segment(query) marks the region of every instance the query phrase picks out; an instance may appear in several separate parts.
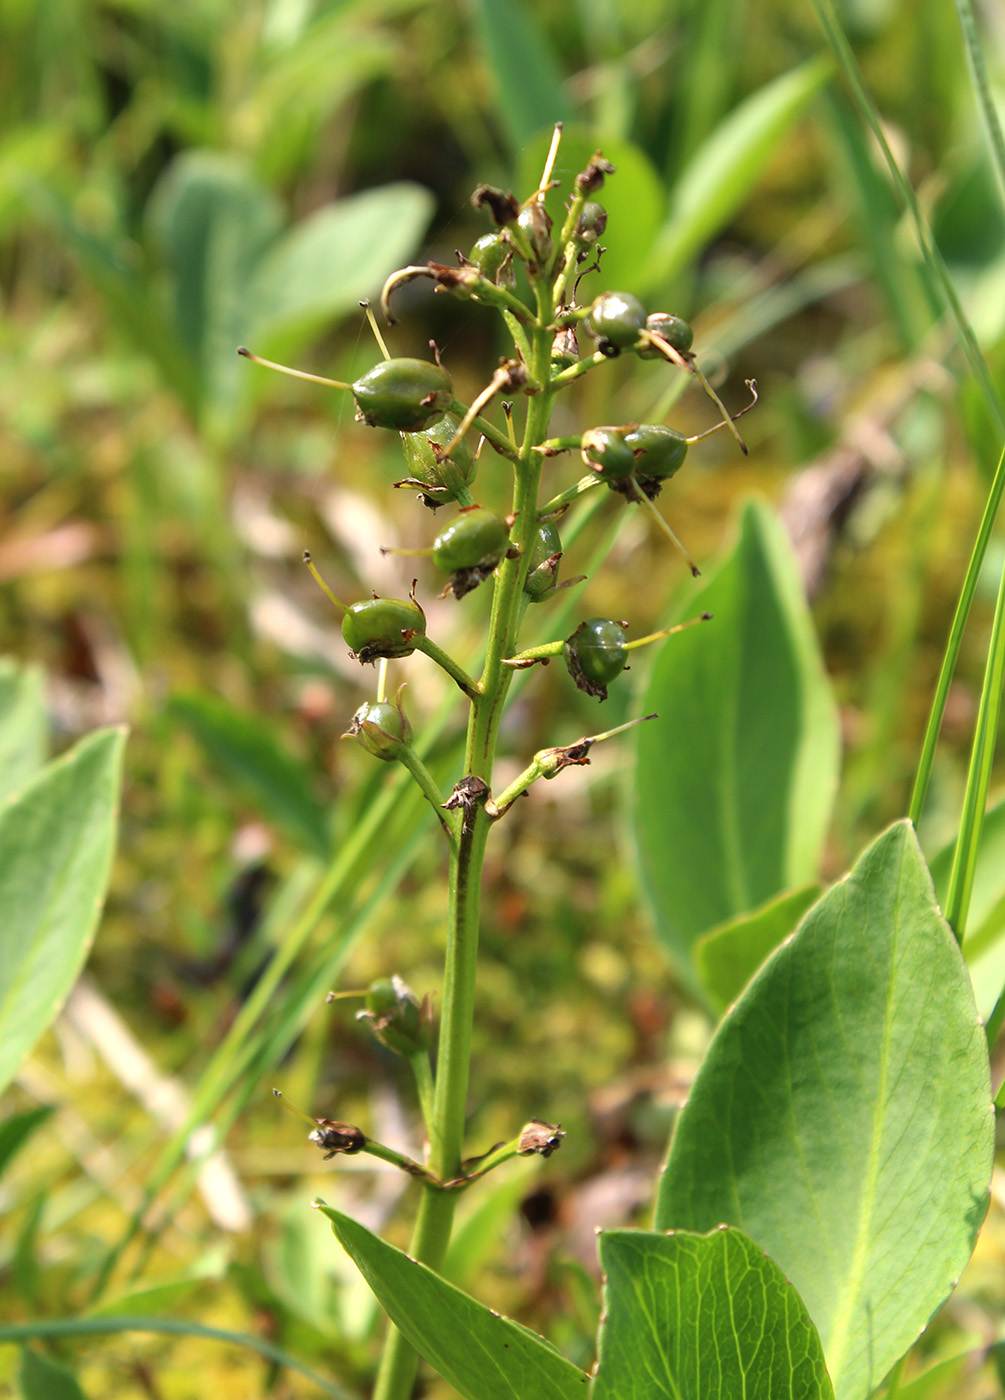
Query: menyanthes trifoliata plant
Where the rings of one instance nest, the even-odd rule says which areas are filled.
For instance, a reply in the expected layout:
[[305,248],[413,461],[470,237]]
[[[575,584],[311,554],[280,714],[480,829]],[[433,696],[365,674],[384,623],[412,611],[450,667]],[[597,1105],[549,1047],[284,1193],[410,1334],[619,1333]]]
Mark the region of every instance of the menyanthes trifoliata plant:
[[[698,575],[698,567],[654,504],[697,440],[664,423],[591,424],[573,435],[551,436],[549,424],[558,395],[623,355],[662,359],[670,370],[690,375],[714,401],[720,422],[746,451],[737,427],[695,362],[692,327],[671,312],[651,309],[627,290],[584,290],[600,271],[607,216],[599,197],[614,168],[598,150],[572,183],[560,228],[545,207],[561,133],[557,128],[539,185],[522,203],[509,191],[480,185],[472,199],[493,225],[453,267],[433,262],[405,267],[388,277],[379,305],[390,326],[396,289],[416,278],[430,279],[438,291],[501,316],[513,347],[471,403],[461,401],[434,345],[431,360],[391,357],[370,308],[366,308],[383,358],[351,384],[286,371],[351,393],[361,422],[401,435],[405,470],[390,486],[415,486],[424,505],[439,509],[427,548],[410,553],[427,555],[459,607],[476,588],[494,592],[483,663],[477,676],[428,635],[418,582],[408,599],[373,598],[343,605],[321,584],[341,613],[345,644],[362,664],[377,663],[374,697],[348,719],[348,732],[375,758],[406,766],[435,812],[444,834],[448,867],[448,932],[438,1027],[394,969],[370,989],[362,1023],[412,1065],[429,1148],[419,1164],[347,1125],[313,1118],[311,1137],[327,1154],[368,1152],[416,1176],[421,1195],[409,1254],[436,1270],[445,1256],[458,1194],[511,1158],[532,1151],[548,1157],[565,1136],[560,1127],[535,1118],[515,1126],[511,1140],[473,1158],[465,1134],[483,860],[491,828],[534,783],[588,762],[591,747],[628,727],[624,725],[531,755],[524,771],[501,792],[492,788],[498,736],[515,672],[560,657],[573,684],[601,702],[626,667],[632,650],[680,630],[672,627],[632,640],[629,620],[584,616],[569,634],[522,650],[519,637],[529,608],[537,626],[550,600],[580,578],[563,578],[562,524],[569,507],[585,493],[605,486],[621,504],[642,508]],[[405,679],[415,651],[433,659],[457,685],[468,710],[465,755],[452,792],[442,792],[414,746],[400,688],[388,699],[390,665]],[[401,1332],[390,1329],[374,1393],[376,1400],[406,1400],[412,1385],[416,1357]],[[503,516],[479,502],[478,486],[491,473],[512,480],[511,508]],[[248,359],[275,367],[241,347]]]

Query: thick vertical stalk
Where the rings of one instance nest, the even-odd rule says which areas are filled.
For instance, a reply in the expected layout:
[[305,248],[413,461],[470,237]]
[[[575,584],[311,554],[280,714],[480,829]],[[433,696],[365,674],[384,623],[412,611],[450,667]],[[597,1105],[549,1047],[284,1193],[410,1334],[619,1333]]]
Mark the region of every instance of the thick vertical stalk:
[[[430,1143],[428,1167],[442,1181],[457,1176],[461,1169],[476,984],[481,881],[489,822],[481,805],[466,811],[457,843],[451,852],[447,941],[432,1121],[428,1124]],[[521,553],[501,563],[495,585],[485,665],[470,710],[464,772],[491,784],[498,733],[512,671],[501,663],[516,649],[521,594],[529,551],[534,538],[542,457],[534,449],[546,438],[553,394],[550,388],[550,334],[543,329],[553,314],[549,295],[543,286],[538,293],[540,327],[531,334],[532,374],[544,388],[529,403],[524,440],[516,470],[513,504],[515,520],[511,537]],[[424,1185],[409,1253],[435,1269],[441,1264],[449,1242],[457,1193]],[[414,1383],[417,1357],[400,1332],[390,1327],[372,1400],[407,1400]]]

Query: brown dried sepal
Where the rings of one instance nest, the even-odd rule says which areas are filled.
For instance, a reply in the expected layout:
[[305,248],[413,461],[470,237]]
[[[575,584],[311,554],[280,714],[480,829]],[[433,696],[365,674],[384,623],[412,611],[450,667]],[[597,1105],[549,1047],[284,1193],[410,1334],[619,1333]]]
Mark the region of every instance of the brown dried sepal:
[[616,173],[616,167],[597,150],[591,158],[586,168],[575,177],[575,185],[576,189],[588,194],[593,193],[601,189],[607,176]]
[[585,736],[573,744],[549,749],[542,755],[541,764],[545,770],[543,775],[548,781],[569,766],[589,766],[590,762],[589,753],[596,741],[593,737]]
[[484,780],[475,775],[466,775],[455,786],[450,796],[442,805],[445,810],[462,809],[462,825],[465,830],[469,830],[473,823],[478,807],[484,805],[490,796],[490,788]]
[[317,1127],[308,1136],[308,1140],[323,1150],[325,1161],[337,1155],[353,1155],[361,1151],[366,1144],[366,1137],[358,1127],[344,1122],[322,1118],[316,1118]]
[[560,1125],[553,1125],[537,1119],[532,1119],[522,1128],[519,1139],[518,1155],[540,1155],[546,1158],[551,1156],[560,1146],[566,1135]]
[[517,220],[521,210],[521,206],[513,194],[496,187],[480,183],[471,195],[471,202],[475,209],[488,208],[495,223],[501,227]]

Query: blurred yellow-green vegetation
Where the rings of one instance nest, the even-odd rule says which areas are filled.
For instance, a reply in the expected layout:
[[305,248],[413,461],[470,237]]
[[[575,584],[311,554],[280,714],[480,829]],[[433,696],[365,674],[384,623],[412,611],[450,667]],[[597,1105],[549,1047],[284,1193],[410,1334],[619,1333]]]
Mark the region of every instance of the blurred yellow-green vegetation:
[[[398,970],[421,996],[437,991],[445,894],[436,825],[390,769],[340,738],[374,678],[346,657],[337,618],[302,566],[306,547],[339,597],[404,596],[414,576],[434,637],[474,667],[489,598],[442,599],[429,561],[382,556],[379,546],[428,544],[433,519],[407,488],[398,441],[354,422],[350,396],[267,374],[235,356],[238,343],[325,376],[353,380],[380,356],[359,306],[396,266],[465,253],[488,226],[469,201],[480,181],[531,193],[556,119],[568,124],[557,173],[564,186],[597,145],[619,166],[602,195],[610,216],[596,289],[620,287],[690,319],[706,371],[735,411],[755,378],[762,400],[743,422],[749,458],[723,432],[695,447],[659,505],[705,570],[731,546],[740,503],[753,492],[775,504],[794,539],[843,725],[842,777],[824,876],[839,877],[865,840],[906,809],[935,678],[1002,434],[942,315],[915,232],[812,8],[775,0],[176,0],[0,0],[0,653],[43,671],[54,753],[100,724],[129,723],[120,837],[109,900],[82,984],[7,1093],[8,1112],[52,1108],[4,1176],[0,1295],[9,1322],[106,1310],[186,1320],[270,1341],[350,1394],[363,1394],[380,1331],[369,1293],[308,1203],[315,1193],[405,1243],[404,1179],[353,1161],[323,1165],[268,1090],[421,1153],[411,1086],[400,1064],[353,1021],[359,1002],[324,999]],[[678,983],[641,906],[623,799],[633,747],[617,739],[523,804],[489,846],[469,1139],[481,1151],[535,1114],[568,1130],[562,1153],[469,1198],[451,1275],[590,1365],[596,1306],[594,1226],[643,1221],[668,1131],[712,1028],[705,1012]],[[1005,214],[953,5],[847,0],[839,15],[899,166],[908,175],[998,385],[1005,360]],[[309,1396],[316,1383],[250,1350],[201,1336],[96,1335],[50,1345],[91,1397]],[[554,637],[575,615],[629,617],[636,636],[665,625],[691,583],[679,558],[640,513],[606,492],[561,565],[589,582],[533,612],[526,645]],[[512,778],[533,752],[637,715],[649,660],[641,653],[600,714],[557,665],[522,675],[504,735],[501,769]],[[417,281],[399,295],[391,353],[426,356],[432,338],[469,402],[507,349],[496,317]],[[710,402],[665,367],[623,358],[566,396],[555,431],[662,416],[690,435],[715,423]],[[921,838],[931,854],[954,834],[1002,552],[994,539],[947,714]],[[973,1266],[921,1348],[934,1361],[999,1340],[1005,1320],[1004,1237],[997,1189]],[[431,662],[391,666],[417,731],[435,725],[429,762],[444,777],[455,770],[464,714]],[[223,1145],[198,1173],[167,1161],[168,1142],[199,1093]],[[997,1396],[998,1383],[977,1351],[925,1395]],[[161,1188],[98,1302],[93,1285],[152,1181]],[[1005,33],[991,5],[981,37],[994,95],[1005,92]],[[349,873],[335,906],[304,923],[335,850]],[[502,509],[510,491],[502,461],[483,454],[477,499]],[[306,929],[261,1006],[252,1001],[271,957]],[[0,1394],[19,1394],[17,1348],[0,1348]],[[555,459],[555,491],[569,483],[568,459]]]

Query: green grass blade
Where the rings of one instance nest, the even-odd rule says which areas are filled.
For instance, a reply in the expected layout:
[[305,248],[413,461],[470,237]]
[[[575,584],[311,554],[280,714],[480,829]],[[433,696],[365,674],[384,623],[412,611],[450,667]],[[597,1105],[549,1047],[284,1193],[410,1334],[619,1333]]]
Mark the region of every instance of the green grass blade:
[[1002,196],[1005,202],[1005,140],[995,104],[993,99],[977,31],[976,22],[971,0],[956,0],[956,8],[962,32],[967,59],[976,99],[984,121],[991,150],[992,162]]
[[945,707],[967,620],[1005,487],[1005,449],[998,463],[960,595],[936,688],[908,813],[910,819],[917,827],[924,804]]
[[254,1351],[279,1365],[305,1376],[325,1394],[340,1400],[358,1400],[351,1391],[321,1376],[285,1350],[257,1336],[203,1325],[186,1321],[138,1315],[89,1319],[38,1320],[19,1324],[0,1326],[0,1343],[17,1343],[41,1339],[70,1339],[133,1332],[192,1337],[222,1342]]
[[840,68],[850,87],[863,117],[878,143],[888,167],[893,185],[914,226],[924,265],[928,272],[932,286],[950,314],[957,340],[971,371],[981,388],[988,409],[1001,430],[1005,433],[1005,407],[949,275],[948,270],[921,209],[912,186],[900,168],[886,139],[877,107],[865,86],[859,67],[835,12],[832,0],[812,0],[815,11]]
[[945,914],[959,941],[963,939],[973,886],[984,820],[1002,701],[1002,684],[1005,677],[1005,568],[1003,568],[999,589],[966,786]]

